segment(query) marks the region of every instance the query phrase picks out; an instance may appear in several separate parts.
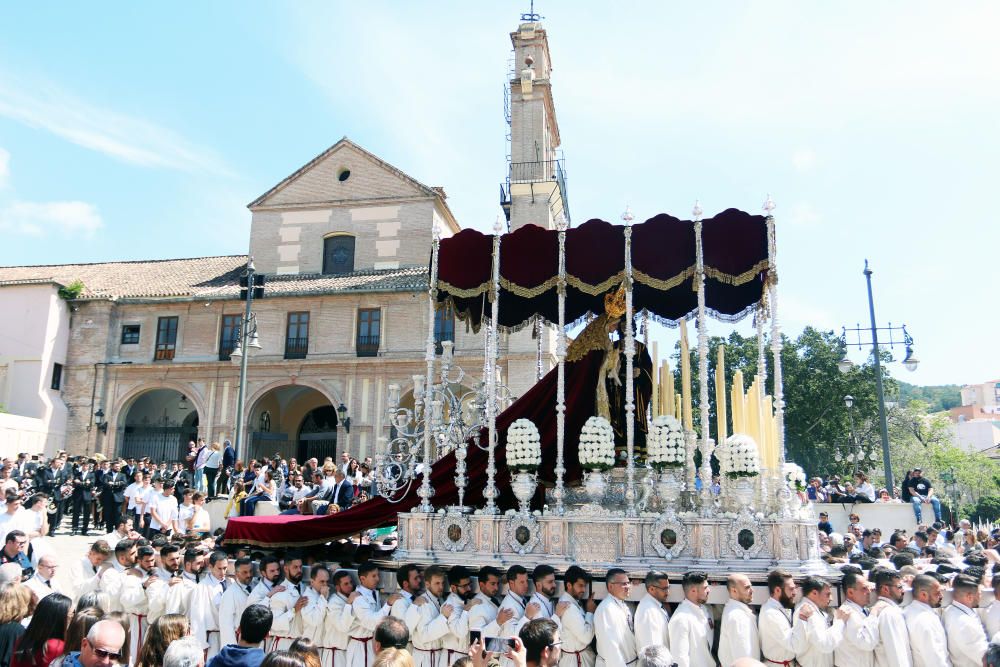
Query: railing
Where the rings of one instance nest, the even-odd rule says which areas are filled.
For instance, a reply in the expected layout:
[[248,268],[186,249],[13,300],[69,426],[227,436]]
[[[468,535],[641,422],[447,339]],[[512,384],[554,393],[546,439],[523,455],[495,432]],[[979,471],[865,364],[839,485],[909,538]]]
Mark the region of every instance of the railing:
[[561,173],[561,160],[550,160],[546,161],[522,162],[514,162],[510,163],[509,183],[526,183],[539,182],[551,180],[556,180],[558,173]]
[[284,357],[286,359],[302,359],[306,358],[308,350],[308,337],[302,337],[298,338],[287,338]]
[[378,353],[380,340],[380,336],[376,335],[372,336],[362,336],[358,335],[356,343],[357,353],[357,357],[375,357]]
[[175,353],[175,344],[157,344],[154,356],[154,361],[173,360]]

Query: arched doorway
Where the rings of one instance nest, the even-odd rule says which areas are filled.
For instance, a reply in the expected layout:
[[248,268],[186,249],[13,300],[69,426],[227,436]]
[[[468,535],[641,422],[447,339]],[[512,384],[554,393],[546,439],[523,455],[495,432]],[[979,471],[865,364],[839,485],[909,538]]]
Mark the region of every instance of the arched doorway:
[[119,427],[119,456],[126,458],[137,458],[148,457],[153,461],[183,461],[188,451],[187,443],[198,438],[199,415],[196,407],[181,392],[174,389],[163,388],[150,390],[136,396],[123,411]]
[[295,458],[300,462],[315,455],[321,460],[327,455],[334,456],[336,451],[337,421],[336,410],[327,396],[314,388],[302,385],[283,385],[269,390],[257,399],[248,413],[248,428],[249,436],[246,457],[259,459],[278,455],[286,459]]

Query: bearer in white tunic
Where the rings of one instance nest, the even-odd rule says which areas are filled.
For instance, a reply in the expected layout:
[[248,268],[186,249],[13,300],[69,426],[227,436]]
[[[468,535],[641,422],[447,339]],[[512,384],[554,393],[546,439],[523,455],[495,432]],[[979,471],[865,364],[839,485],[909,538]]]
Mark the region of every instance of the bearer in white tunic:
[[324,565],[314,564],[310,570],[310,582],[301,599],[306,599],[305,607],[301,610],[302,630],[301,635],[311,640],[319,650],[321,662],[324,667],[330,667],[333,663],[333,648],[326,643],[326,618],[329,605],[328,601],[330,592],[330,572]]
[[845,624],[843,640],[834,652],[834,666],[839,667],[873,667],[875,658],[874,652],[879,640],[877,617],[871,616],[866,606],[870,599],[870,591],[868,582],[864,576],[853,572],[847,572],[841,582],[846,599],[840,608],[849,615]]
[[591,579],[589,574],[581,568],[575,565],[569,567],[564,576],[565,591],[559,599],[556,609],[556,614],[561,624],[560,636],[562,643],[559,667],[594,667],[596,656],[590,645],[595,636],[594,623],[594,612],[597,606],[592,598],[586,599]]
[[279,559],[273,556],[266,556],[259,562],[260,579],[249,595],[247,605],[261,604],[269,606],[269,601],[271,597],[285,590],[285,586],[281,584],[284,576]]
[[413,600],[414,596],[421,592],[423,585],[423,577],[418,565],[412,563],[401,566],[396,575],[400,598],[391,606],[390,615],[401,620],[405,618],[406,612]]
[[204,553],[197,549],[187,549],[184,554],[183,572],[179,578],[175,577],[168,582],[168,587],[164,596],[156,601],[150,599],[150,623],[154,621],[164,614],[179,614],[189,616],[191,607],[191,598],[200,581],[206,557]]
[[467,569],[462,566],[455,566],[450,569],[448,573],[450,592],[445,602],[441,613],[447,617],[448,632],[442,638],[442,656],[443,664],[449,666],[458,659],[467,655],[470,642],[469,610],[482,603],[474,599],[472,592],[471,575]]
[[981,667],[988,645],[988,641],[982,624],[976,611],[980,601],[979,583],[967,575],[959,575],[952,581],[952,604],[944,610],[943,622],[947,638],[949,656],[954,667]]
[[75,602],[84,594],[99,590],[101,578],[101,571],[105,563],[114,556],[107,542],[102,540],[96,540],[85,557],[79,560],[71,575],[74,585],[73,598]]
[[225,552],[215,551],[209,555],[207,571],[200,582],[191,592],[189,608],[191,635],[201,642],[203,649],[207,651],[206,660],[210,660],[222,647],[220,635],[220,613],[222,597],[232,584],[227,580],[228,558]]
[[646,595],[641,599],[635,612],[635,625],[636,647],[640,651],[647,646],[654,645],[670,648],[668,625],[670,618],[664,606],[669,592],[670,583],[666,574],[662,572],[653,570],[647,574],[645,580]]
[[309,601],[303,596],[305,586],[302,581],[302,559],[297,556],[289,556],[285,559],[283,568],[285,577],[282,583],[285,590],[271,597],[269,603],[273,616],[271,635],[272,641],[268,646],[268,651],[286,650],[296,638],[303,635],[303,623],[301,611]]
[[137,655],[145,640],[150,614],[150,606],[160,601],[166,593],[167,584],[152,573],[155,561],[155,553],[151,547],[141,547],[139,551],[137,567],[130,570],[123,580],[121,591],[121,601],[124,611],[130,615],[130,655]]
[[[520,565],[513,565],[508,570],[506,574],[508,590],[500,605],[500,613],[509,610],[510,618],[500,625],[500,631],[497,636],[508,638],[517,637],[521,627],[530,620],[526,617],[526,609],[529,586],[527,569]],[[504,657],[500,660],[501,667],[511,667],[514,663]]]
[[607,572],[606,581],[608,595],[599,604],[595,613],[594,622],[597,645],[597,667],[622,667],[633,664],[637,658],[637,653],[632,612],[625,603],[630,591],[631,583],[626,572],[616,567]]
[[[792,616],[795,596],[797,587],[791,574],[781,570],[775,570],[769,573],[767,581],[770,597],[761,607],[758,619],[758,627],[762,658],[767,665],[782,665],[786,667],[793,665],[797,653],[804,649],[806,640],[806,624],[798,620],[793,624]],[[808,615],[810,610],[806,609],[804,613]]]
[[555,597],[556,591],[555,570],[550,565],[540,564],[534,568],[532,579],[535,589],[529,599],[528,608],[534,605],[536,609],[526,609],[526,615],[529,620],[542,619],[555,619],[558,625],[559,620],[555,615],[555,608],[556,602]]
[[111,611],[123,612],[124,608],[121,597],[127,571],[136,564],[137,556],[137,548],[133,540],[128,539],[119,541],[115,548],[114,554],[110,560],[110,568],[106,562],[99,574],[100,578],[100,583],[98,587],[99,592],[105,593],[108,597]]
[[346,652],[349,641],[349,633],[354,623],[353,607],[348,601],[355,589],[354,582],[349,572],[340,569],[333,575],[334,593],[329,599],[327,613],[325,621],[325,639],[323,645],[331,649],[333,667],[346,667]]
[[478,592],[475,599],[482,602],[469,610],[469,623],[470,629],[480,629],[482,637],[491,637],[500,636],[500,626],[514,616],[514,611],[509,609],[501,611],[500,606],[497,602],[497,596],[500,590],[500,579],[502,575],[500,570],[491,566],[485,566],[479,570],[478,579]]
[[951,667],[946,636],[943,626],[935,610],[940,607],[942,598],[942,586],[937,580],[927,575],[916,575],[911,584],[912,600],[903,613],[908,630],[914,667]]
[[398,599],[399,595],[394,595],[384,602],[379,597],[377,590],[379,579],[378,567],[369,561],[357,569],[360,585],[349,598],[354,620],[349,631],[349,639],[346,656],[347,664],[351,667],[370,667],[375,657],[372,639],[375,629],[380,621],[388,615],[392,604]]
[[247,603],[252,586],[253,567],[252,562],[249,558],[241,558],[236,561],[234,569],[235,582],[228,586],[220,601],[218,617],[219,627],[219,641],[221,647],[237,643],[236,630],[239,626],[239,622]]
[[670,650],[674,660],[679,667],[715,667],[715,662],[711,653],[714,625],[706,605],[710,590],[706,574],[702,572],[688,572],[683,576],[682,585],[685,599],[678,606],[669,622]]
[[874,663],[876,667],[911,667],[912,663],[908,632],[902,608],[898,605],[904,600],[904,591],[900,573],[893,570],[883,569],[878,572],[875,579],[876,590],[879,597],[871,612],[871,616],[877,618],[879,641],[875,649],[875,659]]
[[456,608],[442,603],[442,597],[445,593],[447,578],[443,568],[433,564],[425,570],[424,576],[427,589],[425,593],[417,597],[407,612],[406,625],[414,628],[411,638],[413,649],[413,658],[415,667],[437,667],[444,654],[443,638],[449,633],[449,618],[455,614]]
[[834,613],[835,617],[831,625],[826,612],[832,598],[832,588],[828,581],[815,577],[807,577],[802,583],[803,598],[799,604],[799,611],[809,610],[809,616],[801,621],[806,628],[805,647],[796,654],[800,667],[833,667],[833,652],[843,640],[844,624],[849,614],[844,610],[838,608]]
[[747,657],[756,660],[760,660],[760,647],[756,616],[749,606],[752,600],[753,590],[752,584],[746,574],[734,573],[727,578],[727,588],[729,599],[724,606],[721,618],[720,638],[718,651],[720,662],[724,665],[730,665],[739,658]]

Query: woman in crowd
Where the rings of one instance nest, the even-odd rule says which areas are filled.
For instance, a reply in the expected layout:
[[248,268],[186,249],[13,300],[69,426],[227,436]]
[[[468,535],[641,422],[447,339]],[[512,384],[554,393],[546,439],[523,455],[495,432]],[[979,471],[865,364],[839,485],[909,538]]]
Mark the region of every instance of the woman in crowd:
[[72,612],[72,602],[70,598],[59,593],[52,593],[41,600],[38,604],[27,628],[16,644],[10,667],[47,667],[52,661],[63,653],[65,635]]
[[268,653],[260,665],[260,667],[308,667],[306,661],[298,654],[280,650]]
[[978,541],[976,532],[970,529],[963,532],[963,543],[960,547],[960,552],[966,556],[970,554],[983,551],[983,546]]
[[29,616],[31,612],[30,605],[33,595],[30,589],[18,582],[0,587],[0,667],[9,667],[16,644],[25,631],[22,621]]
[[95,591],[90,591],[80,596],[77,601],[74,613],[78,613],[86,609],[97,608],[104,611],[110,608],[110,600],[106,593]]
[[175,640],[190,634],[190,628],[188,620],[183,614],[165,614],[148,626],[148,632],[136,660],[136,667],[161,667],[163,663],[163,656],[170,643]]
[[303,637],[299,637],[293,641],[288,650],[289,652],[303,659],[308,667],[321,667],[321,660],[319,650],[310,639]]
[[219,442],[213,442],[210,447],[210,451],[205,461],[204,472],[207,480],[206,487],[206,492],[209,497],[214,497],[218,494],[216,490],[216,481],[222,461],[222,450]]
[[875,489],[868,479],[866,474],[862,472],[858,472],[854,474],[855,484],[855,496],[857,502],[875,502],[876,498],[875,493]]
[[356,458],[351,458],[348,465],[347,478],[353,485],[355,496],[359,493],[362,487],[363,477],[359,463]]
[[254,516],[255,508],[257,503],[263,501],[274,501],[277,497],[277,487],[271,470],[267,468],[255,484],[253,494],[242,501],[242,505],[240,513],[241,516]]
[[227,490],[230,494],[237,481],[242,481],[245,473],[245,466],[242,460],[238,459],[235,462],[228,479],[228,488]]
[[184,528],[186,532],[192,532],[203,538],[208,537],[211,531],[211,523],[210,516],[204,508],[206,497],[200,492],[195,492],[192,497],[194,506],[194,510],[191,517]]
[[[91,627],[104,618],[104,611],[99,608],[88,608],[75,612],[66,631],[62,658],[72,652],[81,650],[82,640],[85,638]],[[57,663],[61,664],[61,658]],[[57,662],[51,663],[55,666]]]
[[240,516],[240,509],[242,501],[246,498],[245,483],[240,480],[234,482],[233,487],[230,493],[230,498],[225,513],[225,518],[231,518]]
[[379,653],[371,667],[414,667],[414,663],[412,657],[409,652],[404,649],[388,648]]
[[911,503],[912,499],[912,496],[910,491],[908,482],[910,481],[913,470],[907,470],[901,483],[901,500],[905,503]]

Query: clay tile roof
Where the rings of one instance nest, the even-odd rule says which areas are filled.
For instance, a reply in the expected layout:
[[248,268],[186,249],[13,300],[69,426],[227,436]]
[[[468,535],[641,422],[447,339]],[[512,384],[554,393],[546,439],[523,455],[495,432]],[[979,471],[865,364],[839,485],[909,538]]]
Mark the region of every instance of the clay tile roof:
[[[78,280],[85,286],[79,298],[88,299],[138,300],[172,298],[237,298],[239,293],[238,281],[247,261],[246,254],[199,258],[56,265],[0,267],[0,286],[46,283],[68,285]],[[265,291],[266,296],[368,291],[410,291],[427,289],[428,279],[426,267],[406,267],[399,269],[358,271],[341,275],[326,275],[316,274],[268,276]]]

